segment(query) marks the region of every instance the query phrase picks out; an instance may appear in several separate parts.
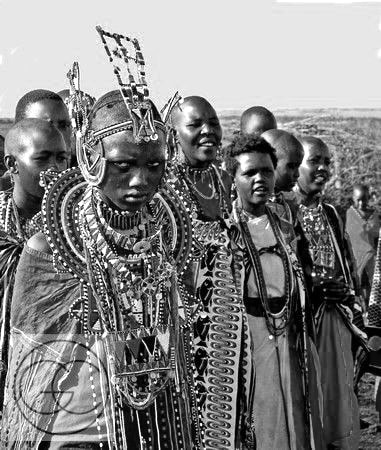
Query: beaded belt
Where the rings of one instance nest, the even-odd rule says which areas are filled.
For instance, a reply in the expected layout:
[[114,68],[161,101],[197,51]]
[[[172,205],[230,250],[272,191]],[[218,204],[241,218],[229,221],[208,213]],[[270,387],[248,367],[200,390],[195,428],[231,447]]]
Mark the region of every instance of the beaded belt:
[[[262,305],[260,297],[248,297],[244,296],[244,306],[245,304],[247,314],[257,317],[265,317],[265,313]],[[273,297],[268,299],[270,307],[270,312],[273,314],[277,314],[282,310],[285,305],[286,300],[286,296],[282,296],[280,297]]]

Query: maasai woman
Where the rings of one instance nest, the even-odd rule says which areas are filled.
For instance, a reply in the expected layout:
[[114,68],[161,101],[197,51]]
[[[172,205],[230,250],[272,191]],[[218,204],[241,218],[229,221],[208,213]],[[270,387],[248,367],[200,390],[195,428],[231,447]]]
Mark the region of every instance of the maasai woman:
[[255,432],[258,449],[324,449],[321,415],[321,399],[319,364],[316,349],[312,341],[313,327],[308,317],[310,313],[305,294],[303,275],[294,251],[295,241],[290,240],[293,226],[284,220],[282,226],[288,223],[289,229],[286,237],[281,231],[279,218],[265,205],[274,190],[274,171],[277,161],[274,149],[262,138],[251,135],[238,135],[231,144],[228,162],[236,187],[238,198],[233,204],[233,215],[240,232],[240,241],[245,253],[246,276],[244,282],[244,299],[251,336],[254,371],[251,411],[255,425]]
[[310,245],[310,252],[313,263],[313,302],[317,327],[317,346],[322,368],[322,383],[324,399],[324,431],[327,444],[333,448],[357,449],[359,442],[359,416],[358,403],[353,389],[354,363],[351,349],[353,337],[357,335],[352,324],[354,298],[354,289],[352,274],[349,267],[349,256],[341,222],[335,208],[321,200],[321,195],[330,174],[331,155],[327,145],[318,138],[304,136],[301,140],[304,150],[304,157],[300,169],[300,176],[297,187],[299,208],[298,216]]
[[346,211],[346,225],[345,229],[349,236],[351,243],[356,264],[357,276],[361,286],[363,297],[367,306],[369,298],[374,269],[379,230],[381,225],[378,212],[374,209],[369,207],[369,188],[365,185],[355,185],[353,188],[353,205]]
[[[78,161],[83,174],[74,168],[57,175],[46,176],[47,189],[42,210],[47,239],[41,234],[32,237],[22,255],[16,279],[12,315],[13,348],[2,432],[2,445],[14,448],[55,448],[175,449],[193,449],[191,405],[195,406],[189,360],[189,319],[184,286],[178,285],[176,271],[185,265],[191,245],[191,224],[172,190],[155,194],[163,178],[166,162],[166,136],[164,124],[150,100],[144,79],[131,83],[130,87],[103,95],[94,106],[88,124],[82,128],[83,143],[78,148]],[[145,70],[137,42],[133,41],[139,56],[139,68]],[[117,41],[118,52],[111,53],[122,55],[119,34]],[[103,39],[111,35],[100,30]]]
[[68,158],[64,140],[59,131],[51,123],[38,119],[24,119],[14,125],[9,131],[6,138],[5,161],[13,181],[13,188],[0,193],[0,296],[1,300],[0,337],[0,411],[3,405],[3,394],[8,360],[9,318],[15,271],[24,245],[31,236],[42,229],[42,223],[40,210],[44,190],[39,184],[41,172],[50,168],[60,171],[68,168]]
[[[196,392],[199,411],[197,422],[203,437],[202,448],[209,449],[229,450],[246,445],[250,448],[253,441],[253,425],[248,414],[247,399],[244,394],[250,371],[250,356],[242,346],[243,338],[249,330],[244,320],[241,285],[242,258],[235,250],[230,239],[231,223],[229,218],[231,181],[227,173],[219,170],[216,165],[217,152],[221,141],[222,131],[216,112],[206,100],[200,97],[187,97],[172,112],[172,144],[178,152],[178,164],[173,167],[171,184],[181,196],[191,215],[194,234],[199,246],[200,258],[189,264],[182,279],[193,293],[194,350],[195,354],[194,363],[196,374]],[[239,376],[240,364],[247,366],[246,380]]]

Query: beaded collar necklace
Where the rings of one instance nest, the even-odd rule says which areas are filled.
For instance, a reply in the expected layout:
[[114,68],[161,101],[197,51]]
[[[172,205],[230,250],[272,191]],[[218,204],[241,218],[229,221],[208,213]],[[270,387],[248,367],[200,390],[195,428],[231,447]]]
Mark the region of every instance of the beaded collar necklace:
[[273,336],[280,336],[287,328],[292,318],[293,307],[292,288],[292,279],[291,264],[284,244],[280,234],[280,231],[270,210],[266,207],[266,213],[269,219],[277,244],[279,251],[279,255],[282,261],[285,277],[285,283],[284,290],[286,299],[284,308],[280,312],[275,314],[271,312],[268,295],[260,258],[260,254],[253,241],[247,224],[248,216],[243,210],[235,205],[237,215],[242,233],[243,240],[253,263],[253,268],[258,290],[268,329]]
[[[216,188],[213,176],[214,174],[213,168],[210,164],[206,169],[194,169],[188,166],[187,165],[184,172],[186,179],[188,183],[197,194],[202,198],[206,200],[219,199],[219,193]],[[210,196],[201,191],[197,187],[197,182],[200,181],[203,183],[209,178],[209,182],[208,186],[211,190]]]

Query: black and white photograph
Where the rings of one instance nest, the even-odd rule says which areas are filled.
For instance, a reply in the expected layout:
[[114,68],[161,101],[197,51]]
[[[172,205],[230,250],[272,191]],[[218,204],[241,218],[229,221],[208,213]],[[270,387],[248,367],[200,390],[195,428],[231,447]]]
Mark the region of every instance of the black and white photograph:
[[381,450],[381,0],[142,0],[0,0],[0,450]]

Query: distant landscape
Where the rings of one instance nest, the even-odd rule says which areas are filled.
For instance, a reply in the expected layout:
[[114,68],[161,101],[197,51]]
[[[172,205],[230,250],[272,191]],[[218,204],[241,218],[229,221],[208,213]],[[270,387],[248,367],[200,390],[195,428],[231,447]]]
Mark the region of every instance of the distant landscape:
[[[312,135],[320,137],[328,144],[334,155],[331,180],[327,186],[326,198],[341,209],[345,209],[349,203],[353,184],[359,182],[369,184],[374,194],[374,202],[381,207],[381,109],[334,109],[277,109],[273,111],[278,121],[279,128],[287,130],[297,135]],[[233,131],[239,128],[239,118],[241,111],[233,110],[218,111],[224,132],[223,145],[227,144],[231,138]],[[4,136],[12,123],[12,119],[4,118],[0,120],[0,134]]]
[[[312,135],[322,138],[329,146],[333,154],[332,176],[326,190],[326,198],[342,211],[349,205],[352,186],[356,183],[368,183],[374,195],[374,202],[381,207],[381,109],[328,109],[296,110],[288,109],[286,110],[273,110],[280,128],[287,130],[297,135]],[[234,130],[239,128],[239,111],[222,111],[220,115],[221,121],[224,131],[224,144],[228,143]]]

